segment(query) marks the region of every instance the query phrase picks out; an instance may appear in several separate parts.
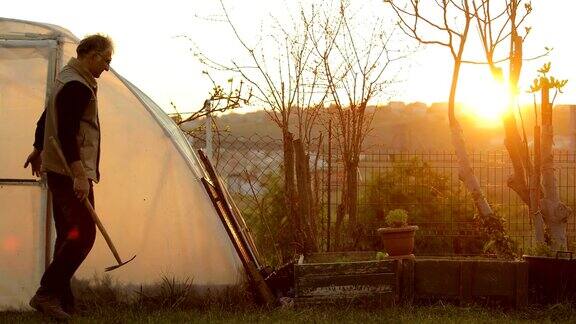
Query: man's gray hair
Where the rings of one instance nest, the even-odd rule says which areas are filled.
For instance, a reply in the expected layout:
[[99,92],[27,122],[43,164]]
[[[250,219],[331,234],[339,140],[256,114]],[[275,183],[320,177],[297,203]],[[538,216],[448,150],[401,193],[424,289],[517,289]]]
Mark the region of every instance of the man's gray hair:
[[78,57],[82,57],[92,52],[101,53],[109,49],[113,51],[114,49],[113,43],[111,38],[107,36],[99,34],[93,34],[95,35],[90,35],[81,40],[79,44],[76,49]]

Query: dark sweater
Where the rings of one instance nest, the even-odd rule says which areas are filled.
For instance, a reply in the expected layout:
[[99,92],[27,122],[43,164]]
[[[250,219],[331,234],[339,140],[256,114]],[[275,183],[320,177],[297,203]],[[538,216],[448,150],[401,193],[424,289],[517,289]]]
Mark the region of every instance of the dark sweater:
[[[56,106],[58,126],[58,138],[64,155],[68,163],[80,160],[79,148],[76,139],[78,133],[81,118],[92,96],[90,89],[85,85],[77,81],[73,81],[64,85],[56,98]],[[35,134],[35,138],[33,146],[38,150],[42,151],[44,142],[44,133],[46,114],[46,109],[37,122]]]

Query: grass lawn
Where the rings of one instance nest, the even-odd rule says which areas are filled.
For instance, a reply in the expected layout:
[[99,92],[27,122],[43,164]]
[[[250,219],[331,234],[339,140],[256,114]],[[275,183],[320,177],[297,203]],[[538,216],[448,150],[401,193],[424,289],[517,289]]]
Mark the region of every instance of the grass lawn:
[[[509,323],[513,322],[538,323],[556,322],[569,323],[576,323],[576,304],[566,303],[542,306],[532,305],[522,309],[510,309],[499,306],[483,307],[478,305],[462,307],[440,302],[433,304],[390,307],[363,305],[320,306],[303,308],[285,307],[266,309],[258,306],[249,290],[242,286],[230,287],[222,290],[206,291],[200,295],[189,281],[181,282],[166,278],[157,286],[137,289],[128,295],[108,278],[104,278],[93,285],[78,281],[73,282],[78,311],[73,317],[72,323],[358,323],[362,324],[375,323]],[[0,312],[0,323],[47,323],[48,319],[38,312],[11,312]]]
[[[72,322],[77,323],[363,323],[381,323],[385,322],[398,323],[506,323],[514,322],[541,323],[551,322],[576,323],[576,307],[569,304],[559,304],[548,306],[533,306],[520,310],[509,310],[493,308],[485,308],[478,306],[464,307],[438,304],[431,306],[419,306],[397,307],[378,309],[364,309],[353,307],[324,307],[293,309],[279,309],[268,310],[255,307],[227,309],[220,306],[187,310],[153,309],[134,306],[123,307],[115,306],[82,311],[79,315],[74,315]],[[35,312],[0,312],[0,323],[46,323],[46,318]]]

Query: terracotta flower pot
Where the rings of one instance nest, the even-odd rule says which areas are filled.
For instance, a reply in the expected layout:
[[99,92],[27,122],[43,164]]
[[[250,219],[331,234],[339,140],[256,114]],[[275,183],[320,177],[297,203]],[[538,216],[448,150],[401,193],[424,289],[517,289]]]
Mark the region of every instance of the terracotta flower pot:
[[407,255],[412,254],[414,249],[414,238],[415,232],[418,228],[418,226],[406,226],[402,227],[394,227],[378,228],[377,233],[381,235],[385,250],[390,256],[394,256]]

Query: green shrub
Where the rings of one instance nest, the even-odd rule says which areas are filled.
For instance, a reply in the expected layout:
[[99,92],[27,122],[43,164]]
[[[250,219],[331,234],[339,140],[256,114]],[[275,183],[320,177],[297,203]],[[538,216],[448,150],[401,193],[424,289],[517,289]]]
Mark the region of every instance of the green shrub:
[[460,187],[454,189],[446,176],[436,171],[427,163],[418,158],[414,157],[392,163],[392,167],[386,172],[367,176],[365,188],[361,193],[358,215],[358,224],[363,235],[358,245],[361,250],[378,250],[382,248],[380,239],[375,233],[375,229],[387,226],[386,216],[391,210],[401,209],[410,215],[410,224],[414,224],[420,227],[415,239],[415,253],[423,255],[464,254],[478,254],[483,253],[482,249],[484,241],[474,222],[474,208],[471,200]]

